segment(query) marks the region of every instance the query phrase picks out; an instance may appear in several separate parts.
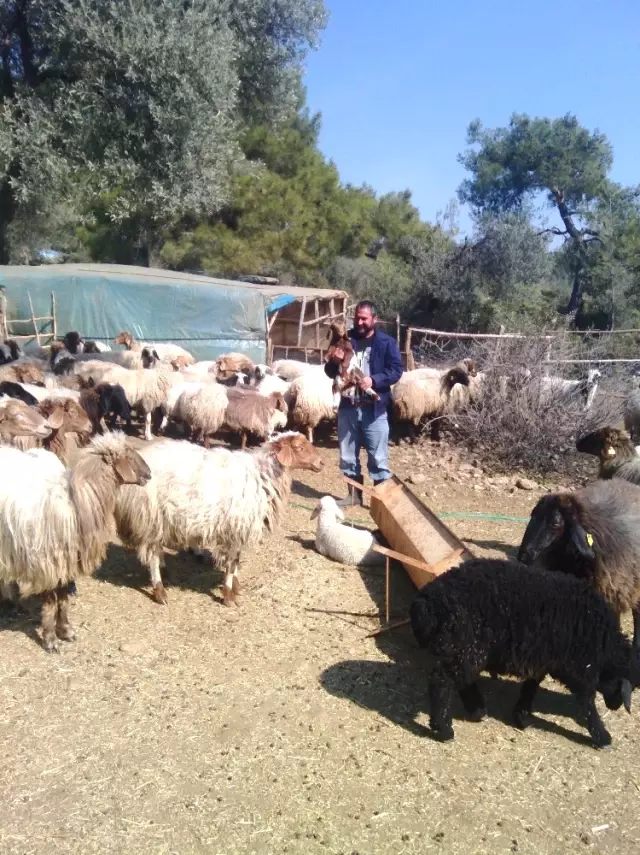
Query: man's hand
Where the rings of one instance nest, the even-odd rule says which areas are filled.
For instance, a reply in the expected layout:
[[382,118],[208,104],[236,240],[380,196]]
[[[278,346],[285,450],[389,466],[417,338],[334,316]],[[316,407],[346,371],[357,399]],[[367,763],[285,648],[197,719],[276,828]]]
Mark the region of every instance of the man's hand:
[[341,363],[345,356],[345,352],[343,348],[337,347],[336,348],[332,357],[332,361],[337,363]]
[[373,383],[371,377],[364,377],[359,381],[360,388],[364,391],[372,387]]

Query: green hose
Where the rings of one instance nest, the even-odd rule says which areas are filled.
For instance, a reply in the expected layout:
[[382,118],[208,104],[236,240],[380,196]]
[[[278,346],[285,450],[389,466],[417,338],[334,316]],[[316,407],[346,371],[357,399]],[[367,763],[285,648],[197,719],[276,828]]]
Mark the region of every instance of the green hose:
[[[444,512],[437,515],[442,518],[480,519],[505,522],[529,523],[529,518],[525,518],[498,514],[492,514],[472,512]],[[291,506],[311,511],[313,511],[314,507],[293,502],[289,502]]]
[[443,518],[458,518],[483,519],[499,521],[525,523],[529,523],[529,518],[525,518],[498,514],[491,514],[471,512],[445,512],[438,515]]

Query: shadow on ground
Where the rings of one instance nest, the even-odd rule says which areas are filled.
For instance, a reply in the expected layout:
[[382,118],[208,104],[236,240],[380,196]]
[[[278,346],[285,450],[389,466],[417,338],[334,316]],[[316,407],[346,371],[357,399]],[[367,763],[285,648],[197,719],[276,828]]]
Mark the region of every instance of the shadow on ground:
[[486,540],[474,538],[465,538],[463,543],[471,544],[483,549],[501,552],[508,558],[516,558],[519,547],[499,540]]
[[[320,683],[329,694],[349,701],[359,706],[376,712],[392,723],[418,736],[430,736],[430,729],[416,720],[419,716],[429,713],[426,676],[419,663],[420,651],[414,650],[412,655],[407,652],[400,662],[378,662],[363,660],[350,660],[341,662],[325,670],[321,676]],[[590,745],[590,739],[586,733],[578,733],[541,717],[545,715],[561,716],[575,720],[578,712],[577,704],[572,696],[541,687],[536,697],[535,712],[531,727],[560,735],[580,745]],[[517,681],[499,679],[495,680],[482,676],[477,683],[486,700],[489,720],[476,725],[480,727],[490,727],[492,718],[513,727],[513,733],[517,738],[518,730],[512,723],[511,713],[519,692]],[[466,715],[460,699],[456,697],[453,710],[454,720],[466,719]]]
[[[209,595],[213,600],[219,600],[212,590],[223,583],[223,574],[214,568],[210,554],[206,552],[201,560],[194,554],[183,552],[175,555],[165,553],[166,566],[161,570],[163,583],[167,589],[178,588]],[[147,569],[140,563],[135,554],[118,545],[110,544],[106,560],[95,574],[97,578],[119,587],[125,587],[133,589],[152,599],[149,575]]]

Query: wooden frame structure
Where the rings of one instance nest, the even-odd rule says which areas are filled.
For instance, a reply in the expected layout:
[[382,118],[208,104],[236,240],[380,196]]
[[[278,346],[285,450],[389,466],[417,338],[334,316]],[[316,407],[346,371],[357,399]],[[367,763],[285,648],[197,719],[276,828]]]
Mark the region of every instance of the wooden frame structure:
[[370,514],[392,549],[375,544],[374,550],[385,556],[385,624],[369,635],[374,635],[408,623],[407,618],[391,625],[390,620],[390,560],[397,560],[402,564],[413,583],[419,589],[443,573],[466,560],[473,558],[474,554],[436,514],[396,475],[376,487],[363,486],[343,475],[345,482],[370,496]]
[[348,295],[344,292],[325,289],[301,288],[299,298],[267,314],[267,359],[269,363],[279,358],[300,357],[306,362],[322,362],[328,345],[326,329],[331,321],[347,317]]
[[[57,338],[56,301],[55,292],[51,291],[51,314],[47,316],[35,316],[31,294],[27,292],[30,310],[30,317],[26,319],[14,319],[10,322],[8,318],[6,295],[4,289],[0,289],[0,333],[3,341],[9,338],[18,341],[27,341],[35,338],[38,345],[49,343]],[[28,334],[13,332],[13,326],[22,324],[33,324],[33,332]],[[39,328],[38,323],[50,324],[52,330],[46,331]]]

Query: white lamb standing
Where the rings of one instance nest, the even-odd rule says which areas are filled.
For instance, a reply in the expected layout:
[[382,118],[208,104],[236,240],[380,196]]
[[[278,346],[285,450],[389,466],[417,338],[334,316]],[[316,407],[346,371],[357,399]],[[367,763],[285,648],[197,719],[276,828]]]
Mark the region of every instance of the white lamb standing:
[[344,525],[340,521],[344,520],[344,514],[337,504],[335,499],[330,496],[324,496],[312,513],[311,519],[318,518],[315,543],[317,551],[326,557],[346,565],[383,565],[385,560],[383,555],[374,551],[373,545],[379,542],[370,532]]

